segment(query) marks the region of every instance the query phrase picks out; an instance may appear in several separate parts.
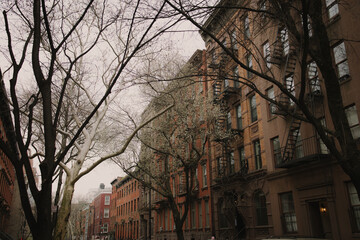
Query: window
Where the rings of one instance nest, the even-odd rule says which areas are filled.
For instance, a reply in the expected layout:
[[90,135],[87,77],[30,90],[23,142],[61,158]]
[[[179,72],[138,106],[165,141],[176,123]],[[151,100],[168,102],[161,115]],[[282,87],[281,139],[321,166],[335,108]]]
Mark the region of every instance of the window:
[[205,200],[205,227],[207,227],[207,229],[210,225],[210,221],[209,217],[210,213],[209,208],[209,201],[207,200]]
[[101,232],[105,233],[108,233],[108,223],[104,223],[103,226],[103,231]]
[[276,165],[282,164],[280,163],[282,162],[281,153],[279,137],[275,137],[271,139],[272,148],[273,152],[274,161]]
[[196,228],[196,208],[195,203],[192,203],[191,206],[191,228],[194,229]]
[[207,185],[207,171],[206,166],[207,168],[206,164],[206,163],[202,165],[202,169],[203,181],[203,187],[206,187]]
[[288,30],[286,28],[282,28],[280,31],[280,37],[282,45],[283,51],[284,56],[288,55],[289,51],[289,43]]
[[229,111],[227,114],[227,129],[228,131],[232,129],[232,127],[231,114]]
[[360,232],[360,202],[355,186],[354,187],[353,183],[349,182],[348,184],[347,182],[348,191],[350,200],[351,208],[350,210],[352,222],[353,222],[353,231],[356,232]]
[[[276,109],[276,105],[273,103],[269,102],[268,104],[269,116],[270,118],[274,116],[277,108]],[[274,88],[272,87],[267,90],[267,97],[270,99],[275,100]]]
[[286,193],[280,194],[281,208],[282,219],[284,231],[285,232],[289,233],[293,232],[297,232],[297,223],[295,211],[294,206],[293,197],[291,192]]
[[165,230],[168,230],[168,209],[165,209],[164,212],[165,228],[164,226]]
[[196,189],[197,190],[199,186],[198,177],[198,168],[196,168],[195,171],[195,176],[193,176],[193,180],[195,179],[195,181],[193,181],[193,186],[195,190]]
[[236,110],[236,115],[237,125],[237,129],[241,130],[242,128],[242,118],[241,105],[239,105],[241,104],[237,105]]
[[104,208],[104,218],[109,218],[109,208]]
[[198,213],[199,218],[198,222],[199,224],[198,225],[200,226],[198,226],[201,230],[202,226],[202,205],[200,200],[198,203],[198,209],[199,215]]
[[250,21],[248,16],[247,14],[244,18],[244,37],[245,41],[247,39],[249,39],[250,35]]
[[183,193],[184,191],[183,177],[182,174],[179,174],[179,193]]
[[266,7],[267,8],[266,4],[266,0],[263,0],[259,2],[259,8],[260,12],[261,24],[265,24],[266,23],[265,18],[266,17],[265,14],[266,9],[267,11]]
[[241,87],[240,86],[239,77],[239,71],[238,66],[237,66],[233,68],[234,87],[237,88]]
[[259,140],[255,140],[257,141],[254,141],[253,146],[254,144],[254,155],[255,165],[255,169],[258,170],[262,168],[262,164],[261,153],[260,141]]
[[226,77],[225,76],[224,83],[224,87],[225,89],[229,87],[229,79]]
[[346,50],[344,42],[339,43],[341,44],[336,45],[333,49],[334,59],[337,71],[338,77],[340,81],[346,79],[349,75],[349,69],[348,65],[347,58]]
[[235,164],[234,153],[232,150],[229,154],[229,170],[230,174],[234,173],[235,171]]
[[233,50],[237,50],[238,49],[237,44],[236,31],[235,29],[231,32],[231,36],[230,38],[231,42],[231,46]]
[[331,19],[334,17],[339,14],[339,10],[337,1],[335,0],[326,0],[326,7],[328,15],[328,18]]
[[266,198],[264,193],[260,190],[255,193],[254,197],[256,212],[256,222],[257,226],[268,225],[267,209],[266,202]]
[[[246,63],[248,68],[252,69],[253,68],[252,57],[252,53],[251,55],[250,53],[246,55]],[[252,72],[248,71],[247,72],[247,78],[251,78],[252,76]]]
[[252,95],[250,98],[250,110],[251,118],[251,122],[253,122],[257,121],[258,118],[257,117],[256,101],[255,95]]
[[263,45],[263,57],[266,64],[266,67],[269,68],[271,67],[270,58],[270,45],[268,41],[266,41]]
[[110,196],[105,196],[105,200],[104,205],[110,205]]
[[313,94],[318,95],[321,93],[320,82],[318,75],[317,64],[313,61],[308,64],[308,73],[310,92]]
[[240,169],[241,171],[246,170],[243,168],[247,168],[246,160],[245,158],[245,154],[244,147],[240,147],[238,151],[239,151],[239,155]]
[[350,106],[345,109],[345,113],[351,130],[353,138],[355,139],[359,139],[360,137],[360,129],[358,115],[356,107],[356,105],[351,105],[353,106]]

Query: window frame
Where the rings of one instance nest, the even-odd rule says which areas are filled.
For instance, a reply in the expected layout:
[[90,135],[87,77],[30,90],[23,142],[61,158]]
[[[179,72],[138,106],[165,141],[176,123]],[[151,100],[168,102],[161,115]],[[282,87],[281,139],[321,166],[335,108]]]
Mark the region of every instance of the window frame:
[[[332,48],[333,57],[335,65],[337,76],[340,82],[350,77],[350,71],[348,63],[348,56],[347,56],[345,43],[346,42],[342,41],[334,45]],[[342,72],[343,70],[344,74],[340,73]],[[341,64],[342,68],[340,68],[340,66]]]
[[[268,112],[269,118],[272,118],[276,116],[275,111],[276,113],[277,108],[275,104],[268,101]],[[274,100],[275,102],[275,91],[273,86],[272,86],[266,90],[266,94],[268,98]]]
[[243,19],[244,29],[244,40],[245,40],[249,39],[251,34],[250,31],[250,21],[249,16],[250,15],[246,14]]
[[[298,231],[296,214],[295,210],[295,206],[292,192],[285,192],[280,194],[279,193],[281,217],[283,227],[283,231],[286,233],[295,233]],[[288,196],[288,199],[285,199],[286,196]],[[286,200],[289,202],[284,202]],[[287,204],[286,206],[284,205]],[[289,222],[287,221],[290,220]]]
[[349,203],[350,207],[349,212],[352,225],[352,231],[357,233],[360,232],[360,200],[358,197],[357,191],[352,182],[347,182],[346,185],[348,186],[346,186],[348,194]]
[[[253,58],[251,53],[249,53],[251,52],[247,53],[245,57],[246,59],[246,65],[249,69],[253,69],[253,62],[252,58]],[[247,70],[247,78],[249,79],[253,77],[253,73]]]
[[262,164],[261,151],[261,147],[260,140],[258,139],[254,141],[253,142],[254,159],[255,165],[255,170],[259,170],[262,169]]
[[266,206],[266,197],[263,191],[259,190],[256,190],[254,194],[254,201],[256,216],[256,226],[264,226],[268,225],[267,204]]
[[103,218],[109,218],[110,216],[110,209],[108,208],[104,208]]
[[228,154],[229,160],[228,159],[229,163],[229,173],[231,174],[235,173],[235,162],[234,151],[232,151]]
[[231,112],[229,111],[227,112],[226,125],[226,129],[227,131],[231,131],[232,127],[232,119]]
[[234,88],[240,88],[239,75],[239,69],[237,64],[233,69],[233,74],[234,80],[233,79],[234,86],[233,84]]
[[202,166],[202,174],[203,180],[202,178],[203,182],[203,188],[206,187],[207,187],[207,166],[206,162],[200,166]]
[[[352,135],[355,140],[360,139],[360,130],[359,117],[357,111],[356,105],[355,104],[351,104],[345,108],[345,112],[346,116]],[[350,116],[349,114],[351,110],[351,113],[354,113],[354,116]],[[354,133],[355,131],[355,135]],[[353,121],[354,120],[356,121]]]
[[256,95],[254,94],[249,97],[250,111],[250,115],[251,123],[256,122],[258,119],[257,111],[256,100]]
[[236,29],[233,29],[230,34],[230,40],[231,48],[234,50],[238,50],[237,41],[237,34]]
[[[282,160],[281,147],[280,143],[279,136],[276,136],[270,139],[271,143],[271,146],[272,150],[273,158],[275,165],[276,166],[280,164],[281,164]],[[278,144],[275,144],[276,143]]]
[[262,47],[263,53],[263,57],[265,64],[265,66],[268,68],[266,69],[270,69],[271,65],[270,61],[271,55],[270,44],[268,40],[267,40],[263,43]]
[[238,104],[236,107],[236,122],[237,126],[236,126],[238,130],[242,130],[243,129],[242,118],[242,113],[241,104]]
[[[246,165],[246,161],[245,150],[244,146],[242,146],[238,148],[239,160],[239,167],[240,165],[239,169],[240,171],[244,171],[243,167],[244,168],[248,167]],[[245,170],[247,170],[246,168]]]
[[110,195],[106,195],[104,198],[104,205],[110,205]]
[[[339,6],[337,0],[325,0],[325,5],[328,19],[331,20],[332,20],[339,15],[340,11],[339,13]],[[333,9],[335,13],[334,12],[333,14],[331,9]]]

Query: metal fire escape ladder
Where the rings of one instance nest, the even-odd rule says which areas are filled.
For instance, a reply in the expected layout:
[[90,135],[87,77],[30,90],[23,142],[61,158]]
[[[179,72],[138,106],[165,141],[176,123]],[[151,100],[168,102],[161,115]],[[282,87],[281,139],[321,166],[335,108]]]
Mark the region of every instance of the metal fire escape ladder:
[[309,91],[307,99],[306,99],[310,109],[312,113],[315,117],[321,117],[324,115],[325,109],[324,111],[324,106],[322,98],[323,96],[321,90],[321,86],[317,71],[317,66],[309,65],[308,68],[308,77],[311,76],[317,78],[317,80],[315,81],[310,81],[315,79],[313,78],[308,80]]
[[302,121],[298,119],[294,117],[293,117],[290,123],[289,131],[288,135],[284,149],[283,156],[283,163],[285,163],[292,160],[296,151],[296,145],[300,130],[301,122]]

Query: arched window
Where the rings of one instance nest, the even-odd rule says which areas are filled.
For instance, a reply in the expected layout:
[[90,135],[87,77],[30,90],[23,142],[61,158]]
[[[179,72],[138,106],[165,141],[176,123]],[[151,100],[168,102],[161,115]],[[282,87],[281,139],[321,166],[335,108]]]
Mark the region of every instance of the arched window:
[[268,225],[267,209],[266,204],[266,198],[264,193],[260,190],[259,190],[255,192],[254,197],[256,213],[256,225],[259,226],[264,225]]

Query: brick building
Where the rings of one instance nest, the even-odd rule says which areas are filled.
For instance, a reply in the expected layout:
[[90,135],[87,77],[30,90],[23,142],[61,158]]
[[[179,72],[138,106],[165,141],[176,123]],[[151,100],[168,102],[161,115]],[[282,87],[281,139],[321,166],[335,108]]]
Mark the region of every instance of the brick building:
[[[229,52],[249,68],[279,80],[282,86],[298,98],[300,91],[300,64],[301,60],[300,47],[295,44],[294,38],[287,30],[284,23],[278,22],[276,18],[266,17],[261,11],[271,10],[270,1],[246,1],[233,9],[235,1],[220,1],[220,8],[216,9],[203,26],[206,31],[200,32],[206,44],[207,62],[207,89],[212,92],[215,104],[219,104],[226,114],[220,117],[217,123],[223,129],[231,130],[231,134],[221,139],[214,139],[211,151],[211,185],[213,198],[214,218],[217,239],[259,239],[273,236],[284,237],[294,237],[299,236],[330,239],[360,239],[359,201],[353,184],[319,138],[313,125],[292,117],[288,112],[298,113],[292,100],[283,97],[276,82],[265,81],[257,75],[240,67],[239,63],[229,56]],[[336,68],[340,83],[345,109],[354,139],[360,138],[359,115],[360,98],[358,93],[360,73],[356,67],[359,60],[360,44],[345,39],[360,39],[359,31],[355,30],[359,17],[354,17],[360,10],[359,1],[349,1],[344,4],[339,4],[335,1],[323,1],[324,7],[321,16],[325,19],[327,30],[331,40],[333,64]],[[324,79],[315,63],[309,58],[307,62],[305,94],[306,101],[314,116],[330,129],[333,128],[331,121],[326,90],[323,83]],[[278,101],[287,111],[277,107],[262,98],[260,94]],[[221,47],[208,33],[214,34],[227,50]],[[259,92],[253,91],[251,84],[257,85]],[[309,34],[317,34],[312,32],[311,24]],[[256,9],[260,11],[250,11],[246,9]]]
[[128,176],[121,178],[116,179],[118,180],[112,182],[113,189],[112,194],[113,199],[116,201],[115,206],[115,216],[114,231],[115,239],[139,239],[140,229],[140,216],[138,211],[139,205],[139,201],[140,191],[138,181]]
[[[18,188],[14,185],[17,184],[16,180],[15,171],[13,166],[9,159],[1,149],[0,152],[0,236],[6,238],[9,234],[13,237],[18,237],[23,228],[22,223],[23,221],[21,212],[19,211],[20,205],[20,201],[18,196],[14,196],[15,193],[19,195]],[[15,141],[15,140],[12,134],[13,128],[10,112],[9,102],[7,97],[4,83],[1,77],[0,82],[0,137],[3,144],[7,144],[11,141]],[[16,201],[12,200],[15,199]]]
[[88,239],[110,239],[109,233],[110,221],[110,210],[111,196],[111,192],[100,192],[95,198],[90,205],[90,211],[88,231]]
[[[178,210],[181,219],[186,214],[186,218],[182,226],[184,239],[209,239],[214,233],[212,227],[212,202],[210,190],[210,166],[209,162],[210,156],[210,141],[203,141],[207,138],[208,116],[211,111],[207,111],[207,107],[213,107],[207,103],[207,85],[200,73],[205,72],[205,51],[198,49],[179,71],[176,77],[182,79],[182,76],[195,75],[191,77],[187,77],[179,81],[173,81],[165,90],[172,94],[174,98],[184,100],[176,103],[174,107],[165,114],[159,117],[150,124],[149,130],[143,130],[143,136],[148,132],[150,137],[147,146],[152,145],[154,149],[143,147],[140,156],[140,160],[151,164],[149,169],[151,173],[152,182],[162,182],[164,185],[152,184],[157,191],[151,190],[147,187],[142,188],[140,199],[140,211],[142,231],[140,235],[146,239],[150,234],[153,239],[177,239],[177,226],[173,216]],[[143,114],[143,119],[164,108],[170,103],[166,94],[162,94],[153,100]],[[185,135],[191,137],[185,140],[181,137]],[[171,198],[169,192],[173,193]]]
[[[4,153],[0,149],[0,231],[6,232],[6,228],[10,217],[10,210],[13,196],[15,179],[15,173],[12,165],[10,161]],[[3,141],[7,143],[7,139],[2,119],[0,119],[0,136]]]

